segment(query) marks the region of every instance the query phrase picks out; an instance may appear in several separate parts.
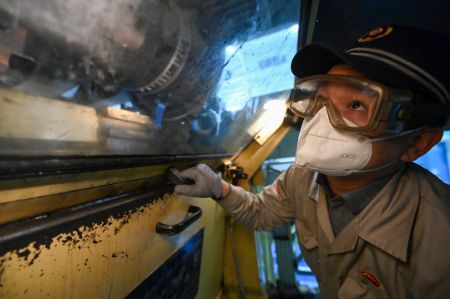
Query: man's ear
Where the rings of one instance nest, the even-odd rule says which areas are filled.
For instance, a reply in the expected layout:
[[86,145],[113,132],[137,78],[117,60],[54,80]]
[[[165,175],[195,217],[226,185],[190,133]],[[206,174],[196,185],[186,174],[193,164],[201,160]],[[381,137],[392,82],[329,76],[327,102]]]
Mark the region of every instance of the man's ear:
[[402,155],[400,159],[408,162],[413,161],[426,153],[436,144],[440,141],[443,135],[443,130],[438,128],[426,128],[420,132],[420,134],[416,136],[413,142],[406,150]]

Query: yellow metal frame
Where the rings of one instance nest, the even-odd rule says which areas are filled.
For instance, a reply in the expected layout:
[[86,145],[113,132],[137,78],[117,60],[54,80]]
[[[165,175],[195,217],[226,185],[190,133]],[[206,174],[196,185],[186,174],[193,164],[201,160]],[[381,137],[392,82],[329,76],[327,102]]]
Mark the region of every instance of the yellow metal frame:
[[[261,288],[259,276],[254,235],[252,230],[243,226],[232,219],[228,217],[226,228],[225,252],[224,257],[224,293],[228,299],[241,298],[243,291],[248,299],[259,298],[266,298],[267,296]],[[230,160],[236,165],[243,168],[248,177],[247,179],[239,181],[239,185],[249,191],[252,179],[261,183],[261,174],[260,170],[261,166],[274,149],[283,139],[289,131],[289,126],[283,125],[275,131],[275,133],[262,145],[255,141],[250,144],[238,155]],[[233,236],[237,247],[234,253],[236,257],[236,264],[233,258],[233,249],[232,238]],[[241,275],[240,280],[237,274],[239,271]]]

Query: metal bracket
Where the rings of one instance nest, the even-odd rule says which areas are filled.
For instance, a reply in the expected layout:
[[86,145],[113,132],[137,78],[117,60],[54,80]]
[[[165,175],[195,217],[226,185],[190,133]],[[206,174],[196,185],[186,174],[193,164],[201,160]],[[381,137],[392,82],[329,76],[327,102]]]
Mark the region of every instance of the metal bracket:
[[231,164],[225,164],[223,165],[223,169],[221,169],[224,178],[231,181],[233,185],[237,185],[239,181],[239,180],[248,178],[248,174],[244,172],[244,170],[242,167],[238,166],[234,163],[229,163]]

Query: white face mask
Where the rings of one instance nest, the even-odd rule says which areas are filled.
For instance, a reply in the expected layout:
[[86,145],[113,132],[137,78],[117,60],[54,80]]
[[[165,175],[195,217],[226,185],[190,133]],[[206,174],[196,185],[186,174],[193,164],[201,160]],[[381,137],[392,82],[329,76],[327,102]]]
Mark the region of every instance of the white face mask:
[[377,138],[371,138],[356,134],[336,130],[331,124],[325,106],[316,113],[313,118],[304,120],[299,137],[296,154],[295,165],[304,168],[319,172],[326,175],[333,176],[342,176],[349,175],[353,173],[368,172],[384,168],[398,162],[394,161],[375,169],[366,170],[362,170],[370,160],[372,156],[372,143],[378,141],[389,139],[411,133],[414,131],[409,131],[393,136],[388,136]]

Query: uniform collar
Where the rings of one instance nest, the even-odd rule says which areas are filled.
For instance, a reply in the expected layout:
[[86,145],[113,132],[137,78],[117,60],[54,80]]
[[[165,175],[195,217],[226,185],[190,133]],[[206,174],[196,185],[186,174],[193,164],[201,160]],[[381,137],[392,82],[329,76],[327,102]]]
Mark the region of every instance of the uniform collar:
[[390,179],[391,175],[378,179],[357,189],[349,191],[337,196],[333,197],[332,193],[327,181],[326,177],[322,174],[317,174],[317,183],[322,186],[327,194],[327,200],[329,205],[333,208],[333,204],[342,205],[340,204],[345,204],[352,213],[356,215],[362,211],[370,202],[383,188]]
[[331,227],[329,223],[329,218],[325,202],[324,190],[320,188],[316,181],[317,174],[314,175],[310,188],[309,196],[313,199],[318,202],[318,213],[320,223],[331,244],[328,253],[333,254],[346,252],[354,249],[358,237],[373,245],[398,259],[406,262],[410,237],[419,201],[419,181],[411,181],[411,172],[407,171],[409,166],[405,165],[394,174],[384,187],[374,198],[363,211],[357,215],[355,219],[335,238],[329,236]]
[[311,181],[308,196],[309,194],[309,197],[317,202],[319,201],[319,192],[320,186],[317,182],[319,174],[318,172],[313,172],[313,175]]
[[409,165],[404,165],[392,178],[368,206],[358,215],[357,220],[359,224],[359,236],[366,241],[395,257],[406,262],[408,257],[408,250],[411,233],[415,218],[419,202],[420,188],[417,176],[413,176],[413,171],[408,171]]

